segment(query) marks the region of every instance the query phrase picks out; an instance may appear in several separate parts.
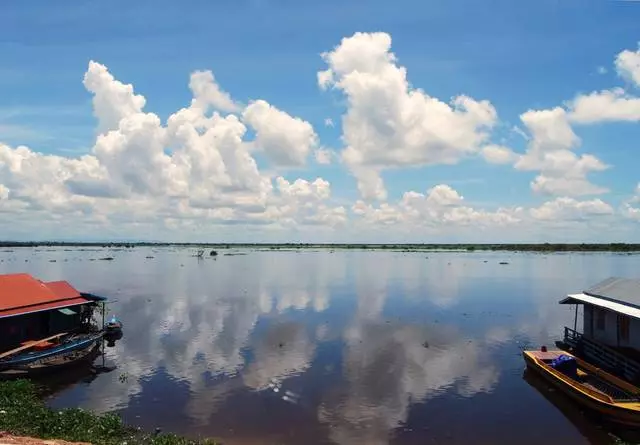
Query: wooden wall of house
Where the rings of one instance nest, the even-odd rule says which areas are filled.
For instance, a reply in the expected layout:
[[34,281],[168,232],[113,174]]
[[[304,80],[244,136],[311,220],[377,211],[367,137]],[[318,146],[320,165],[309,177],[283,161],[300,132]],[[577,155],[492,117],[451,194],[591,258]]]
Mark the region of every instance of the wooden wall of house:
[[[0,351],[5,351],[20,346],[21,343],[30,340],[35,340],[45,338],[52,335],[72,330],[80,325],[80,314],[66,315],[56,310],[52,310],[19,316],[4,318],[0,318]],[[76,307],[73,312],[79,312],[79,307]]]
[[41,338],[45,337],[48,330],[48,325],[44,327],[43,313],[31,314],[0,319],[0,349],[5,350],[11,349],[21,345],[19,344],[28,340]]
[[[614,312],[591,306],[585,304],[583,319],[583,331],[584,335],[595,340],[607,345],[615,347],[629,347],[640,351],[640,320],[622,315],[620,315]],[[626,329],[624,325],[626,322]]]
[[593,338],[593,327],[592,323],[593,311],[593,307],[589,305],[584,305],[583,312],[583,334],[589,338]]

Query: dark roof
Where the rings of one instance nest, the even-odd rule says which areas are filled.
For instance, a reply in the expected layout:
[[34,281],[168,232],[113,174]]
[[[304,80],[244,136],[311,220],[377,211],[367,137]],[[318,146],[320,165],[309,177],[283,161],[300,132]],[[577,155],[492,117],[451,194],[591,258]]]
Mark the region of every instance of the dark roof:
[[591,287],[583,292],[584,294],[613,301],[640,308],[640,280],[615,277],[611,277]]

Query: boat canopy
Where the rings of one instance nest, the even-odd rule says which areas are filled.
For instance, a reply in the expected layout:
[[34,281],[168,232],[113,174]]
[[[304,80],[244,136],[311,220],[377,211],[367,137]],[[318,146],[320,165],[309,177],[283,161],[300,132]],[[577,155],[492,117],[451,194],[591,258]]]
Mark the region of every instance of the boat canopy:
[[22,315],[31,313],[63,308],[96,302],[96,300],[83,295],[66,281],[48,282],[43,282],[26,273],[0,275],[0,318]]

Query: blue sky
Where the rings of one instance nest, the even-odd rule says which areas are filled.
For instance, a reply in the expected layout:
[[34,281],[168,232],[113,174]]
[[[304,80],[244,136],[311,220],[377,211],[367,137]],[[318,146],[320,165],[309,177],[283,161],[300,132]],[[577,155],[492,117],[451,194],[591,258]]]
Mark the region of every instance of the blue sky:
[[[218,85],[242,105],[260,99],[312,125],[321,147],[333,149],[338,159],[345,145],[341,120],[350,107],[345,91],[335,88],[326,91],[318,86],[317,73],[329,67],[320,55],[335,48],[356,32],[389,34],[396,65],[406,68],[408,84],[445,103],[462,94],[477,101],[488,100],[498,114],[487,141],[523,154],[529,142],[512,128],[525,129],[519,116],[529,110],[553,109],[583,94],[620,87],[633,97],[640,95],[640,86],[619,73],[613,62],[622,51],[637,51],[640,38],[640,3],[631,1],[443,1],[342,1],[310,2],[276,1],[198,1],[186,3],[162,0],[138,2],[97,2],[5,1],[0,7],[0,141],[13,149],[24,144],[35,152],[72,158],[95,152],[97,121],[93,111],[92,96],[82,83],[90,59],[104,65],[115,78],[146,98],[145,112],[156,113],[162,121],[190,104],[189,75],[197,70],[212,70]],[[466,205],[494,212],[499,207],[535,207],[566,194],[535,193],[530,184],[540,171],[514,168],[513,164],[491,164],[479,156],[468,156],[448,165],[437,164],[391,166],[380,171],[388,196],[370,204],[374,209],[382,203],[397,203],[407,191],[425,192],[438,184],[447,184],[465,198]],[[636,157],[640,132],[640,118],[617,121],[602,119],[594,123],[570,125],[582,144],[571,149],[577,154],[591,154],[611,168],[589,173],[588,180],[610,190],[605,194],[571,196],[576,200],[602,200],[616,211],[632,198],[639,179]],[[351,222],[351,205],[362,197],[353,167],[338,161],[323,166],[310,159],[296,168],[276,169],[287,180],[324,178],[330,183],[332,204],[344,206]],[[274,170],[265,154],[258,149],[253,155],[262,172]],[[583,239],[599,239],[591,225],[581,224]],[[95,204],[91,211],[109,219],[111,213]],[[40,211],[31,201],[21,212]],[[638,223],[631,220],[624,226],[630,234]],[[4,179],[7,189],[19,190],[6,184],[21,178]],[[202,220],[215,226],[217,220],[209,216]],[[29,193],[16,191],[14,200]],[[335,122],[333,128],[324,124],[328,118]],[[4,181],[0,157],[0,185]],[[162,237],[172,238],[172,234],[159,231]],[[248,128],[248,140],[257,130]]]

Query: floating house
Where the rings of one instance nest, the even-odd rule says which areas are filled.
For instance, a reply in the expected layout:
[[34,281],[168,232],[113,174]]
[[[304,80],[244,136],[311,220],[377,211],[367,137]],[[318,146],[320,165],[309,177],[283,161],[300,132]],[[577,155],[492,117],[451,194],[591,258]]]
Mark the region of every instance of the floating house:
[[86,293],[81,293],[66,281],[43,282],[25,273],[0,275],[0,354],[18,347],[23,347],[30,342],[61,334],[68,335],[99,331],[98,327],[92,325],[93,313],[95,308],[100,302],[104,302],[105,298]]
[[[565,327],[564,344],[588,360],[633,382],[640,382],[640,280],[611,277],[580,293],[572,294],[561,300],[559,304],[576,304],[574,328]],[[582,332],[578,331],[578,305],[583,305]]]

